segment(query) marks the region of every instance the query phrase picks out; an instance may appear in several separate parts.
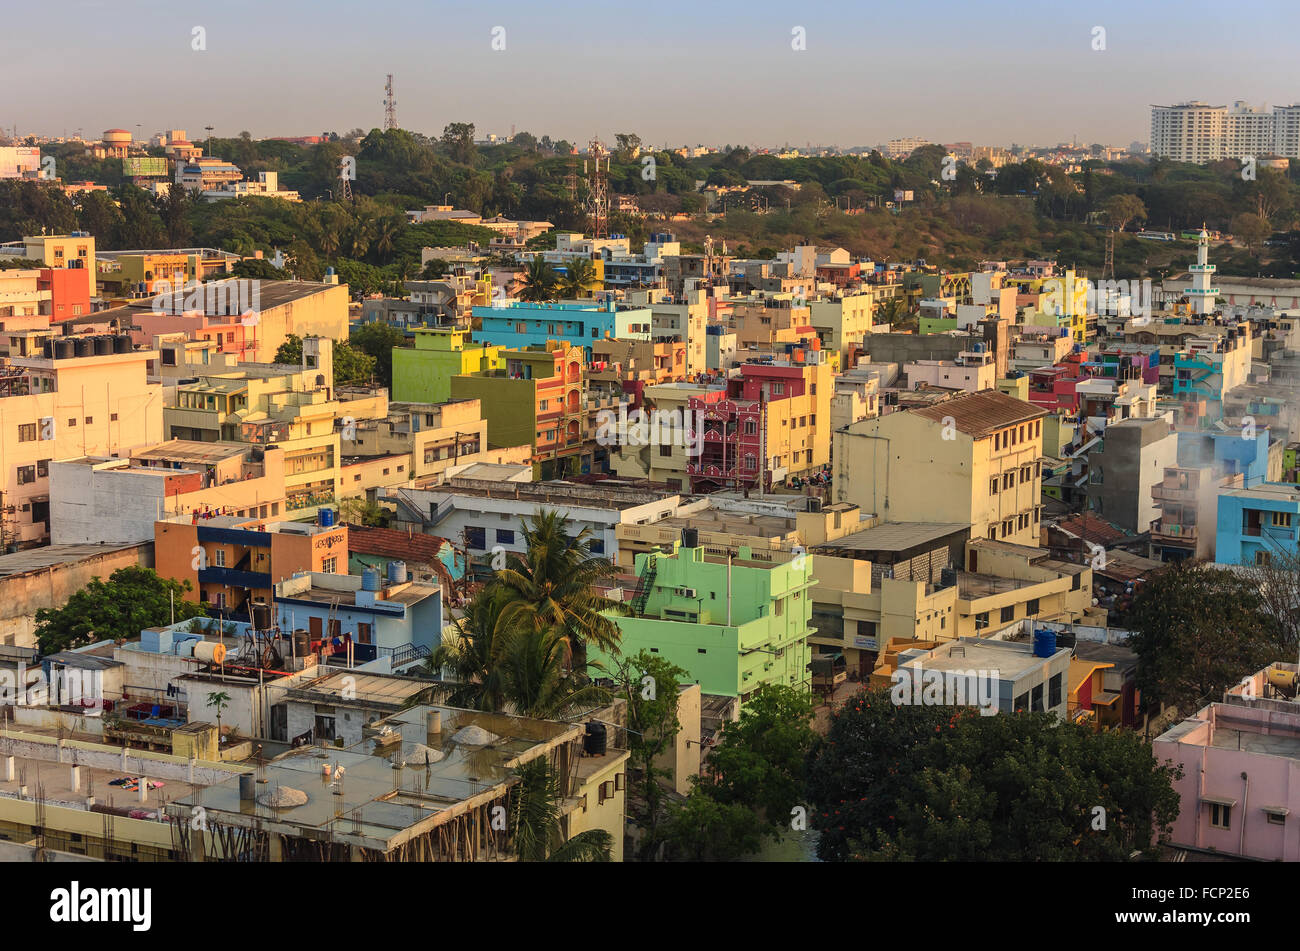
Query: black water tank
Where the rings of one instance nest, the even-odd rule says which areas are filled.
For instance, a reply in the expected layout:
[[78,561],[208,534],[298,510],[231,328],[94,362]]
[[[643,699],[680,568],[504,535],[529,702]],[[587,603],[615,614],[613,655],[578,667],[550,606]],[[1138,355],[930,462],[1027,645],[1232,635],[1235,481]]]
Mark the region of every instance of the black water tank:
[[55,359],[67,359],[73,357],[75,352],[75,345],[73,340],[69,339],[60,339],[55,341]]
[[52,358],[54,354],[54,344],[52,339],[48,338],[43,341],[42,347],[43,356],[46,358]]
[[584,739],[584,752],[591,756],[604,756],[607,748],[607,732],[604,724],[594,721],[589,721],[586,725],[586,733]]
[[126,353],[131,352],[132,348],[131,336],[124,334],[120,334],[112,337],[113,351],[116,354]]
[[308,630],[304,629],[298,629],[293,632],[293,649],[296,657],[301,658],[310,653],[310,635]]
[[100,335],[93,338],[93,345],[95,356],[112,354],[112,338],[108,336]]
[[265,602],[254,602],[251,607],[251,617],[253,629],[263,631],[268,630],[272,627],[270,606]]
[[75,357],[85,357],[93,355],[93,344],[90,338],[86,337],[79,337],[74,339]]
[[684,528],[682,531],[682,547],[692,549],[699,548],[699,541],[698,530],[694,528]]

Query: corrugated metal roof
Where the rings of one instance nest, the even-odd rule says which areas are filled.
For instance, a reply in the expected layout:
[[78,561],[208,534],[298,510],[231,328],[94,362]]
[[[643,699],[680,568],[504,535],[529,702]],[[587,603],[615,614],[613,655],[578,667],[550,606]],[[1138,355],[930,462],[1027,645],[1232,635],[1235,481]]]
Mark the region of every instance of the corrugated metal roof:
[[1041,418],[1049,414],[1035,405],[1006,395],[996,390],[984,390],[950,399],[936,405],[913,408],[908,411],[942,424],[949,417],[957,430],[977,438],[985,436],[1001,428]]

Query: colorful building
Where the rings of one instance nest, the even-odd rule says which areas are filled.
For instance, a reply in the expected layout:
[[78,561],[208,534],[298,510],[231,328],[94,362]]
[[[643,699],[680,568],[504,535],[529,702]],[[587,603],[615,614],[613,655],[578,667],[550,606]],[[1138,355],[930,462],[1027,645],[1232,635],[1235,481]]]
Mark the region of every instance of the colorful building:
[[592,342],[607,337],[622,339],[651,339],[652,314],[648,308],[620,306],[611,298],[602,302],[540,302],[506,301],[494,306],[473,308],[472,317],[481,321],[481,329],[473,332],[473,341],[511,348],[521,348],[544,345],[550,340],[565,340],[584,349],[586,358],[590,360]]
[[824,363],[799,366],[774,363],[744,363],[738,376],[728,380],[725,395],[710,393],[688,399],[687,407],[693,427],[699,421],[698,453],[688,460],[687,473],[694,491],[754,486],[766,490],[793,477],[805,477],[819,472],[830,463],[830,400],[834,390],[831,368]]
[[184,596],[188,600],[207,604],[230,619],[248,621],[251,602],[272,602],[277,582],[303,572],[346,574],[348,566],[347,526],[292,522],[267,522],[257,518],[177,516],[155,523],[155,565],[160,575],[179,582],[190,582],[191,588]]
[[590,472],[595,464],[594,450],[586,445],[588,408],[585,396],[585,355],[581,347],[549,339],[544,345],[520,349],[508,349],[500,351],[501,366],[451,377],[450,386],[451,399],[479,399],[487,424],[487,439],[491,446],[531,445],[530,462],[539,478],[557,478],[566,473]]
[[[633,614],[611,616],[620,629],[622,654],[627,657],[647,649],[687,671],[686,679],[699,683],[702,694],[738,698],[743,705],[761,684],[779,684],[806,692],[810,685],[808,640],[812,608],[813,556],[782,564],[757,559],[747,546],[727,555],[709,554],[688,529],[670,553],[647,553],[636,557],[637,584],[635,590],[626,592]],[[593,648],[592,659],[612,667],[613,658]]]
[[1266,483],[1258,485],[1224,490],[1218,496],[1217,529],[1215,549],[1215,561],[1222,564],[1243,565],[1266,565],[1276,558],[1283,561],[1295,558],[1300,551],[1297,541],[1297,533],[1300,529],[1300,487],[1287,483]]
[[417,328],[414,332],[414,348],[396,347],[393,351],[393,400],[417,403],[440,403],[451,398],[451,378],[460,375],[469,375],[498,370],[504,366],[501,346],[473,341],[468,330]]

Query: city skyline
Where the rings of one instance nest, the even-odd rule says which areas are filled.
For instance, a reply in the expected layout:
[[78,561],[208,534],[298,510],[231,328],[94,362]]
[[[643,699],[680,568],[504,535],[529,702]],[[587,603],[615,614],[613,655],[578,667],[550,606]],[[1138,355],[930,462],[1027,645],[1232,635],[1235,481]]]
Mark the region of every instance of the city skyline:
[[[39,97],[21,97],[0,119],[7,133],[94,136],[116,126],[145,137],[166,128],[213,129],[216,136],[293,136],[383,127],[384,76],[393,73],[399,126],[434,136],[449,122],[474,122],[479,134],[525,131],[578,143],[630,130],[652,145],[869,146],[905,136],[1001,145],[1147,141],[1150,104],[1185,102],[1287,104],[1300,100],[1300,88],[1285,68],[1286,37],[1300,22],[1300,11],[1279,7],[1266,17],[1239,18],[1205,3],[1137,10],[1113,1],[1090,4],[1085,12],[1037,9],[1021,3],[933,4],[933,18],[893,22],[837,1],[789,11],[769,3],[704,10],[672,0],[647,17],[637,8],[607,8],[578,2],[555,14],[510,1],[486,13],[402,2],[372,5],[366,18],[344,2],[284,3],[271,9],[237,0],[219,22],[152,0],[137,0],[84,34],[65,37],[61,68],[46,78]],[[1190,75],[1188,49],[1212,34],[1218,61],[1250,62],[1250,75]],[[11,36],[47,35],[67,12],[30,6],[10,14]],[[41,67],[39,43],[7,46],[0,78],[11,85]],[[114,82],[103,83],[105,45],[149,55],[119,55],[110,66]],[[110,7],[97,0],[80,0],[71,9],[92,19]],[[893,41],[899,32],[923,35],[924,43]],[[182,83],[154,85],[159,75],[182,77]]]

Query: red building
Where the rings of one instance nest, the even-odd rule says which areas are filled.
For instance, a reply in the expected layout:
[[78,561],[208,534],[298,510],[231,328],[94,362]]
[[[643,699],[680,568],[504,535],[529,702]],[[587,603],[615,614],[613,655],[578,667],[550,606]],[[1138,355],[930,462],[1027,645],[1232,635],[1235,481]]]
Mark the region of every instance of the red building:
[[51,322],[57,322],[91,313],[90,299],[91,295],[91,272],[84,268],[41,268],[38,280],[38,289],[51,291],[50,311],[49,315]]

